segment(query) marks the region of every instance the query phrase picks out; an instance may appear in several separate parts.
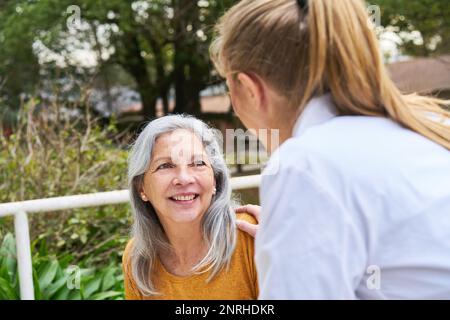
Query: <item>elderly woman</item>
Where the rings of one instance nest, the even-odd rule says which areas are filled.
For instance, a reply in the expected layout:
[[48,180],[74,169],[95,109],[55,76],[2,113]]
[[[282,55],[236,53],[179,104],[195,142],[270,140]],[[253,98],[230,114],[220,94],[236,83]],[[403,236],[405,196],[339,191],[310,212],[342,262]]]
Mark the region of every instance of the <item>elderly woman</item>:
[[[236,215],[233,209],[228,171],[213,131],[203,122],[190,116],[172,115],[152,121],[141,133],[132,148],[129,160],[129,187],[134,219],[132,231],[132,238],[127,245],[123,257],[123,264],[126,299],[256,299],[258,295],[257,277],[253,257],[253,237],[236,228]],[[253,217],[240,213],[237,217],[248,222],[254,222]]]

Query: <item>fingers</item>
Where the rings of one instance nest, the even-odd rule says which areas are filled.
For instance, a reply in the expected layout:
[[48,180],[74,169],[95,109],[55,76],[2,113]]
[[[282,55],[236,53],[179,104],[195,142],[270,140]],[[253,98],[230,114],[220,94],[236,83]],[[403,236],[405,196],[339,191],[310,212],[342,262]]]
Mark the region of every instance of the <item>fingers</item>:
[[247,213],[253,215],[258,222],[259,222],[259,218],[261,209],[261,207],[256,205],[249,205],[242,206],[235,209],[235,212],[238,213]]
[[236,208],[235,211],[238,212],[247,212],[245,213],[259,212],[260,208],[260,206],[248,204],[247,205],[241,206]]
[[237,227],[241,230],[247,233],[254,238],[256,234],[258,229],[258,225],[254,225],[245,221],[239,220],[237,220],[236,223]]
[[[246,221],[241,220],[237,220],[236,223],[237,227],[241,230],[247,233],[254,238],[256,234],[258,229],[258,225],[253,224]],[[259,219],[261,207],[256,205],[252,205],[248,204],[248,205],[238,207],[235,210],[236,213],[247,213],[253,215],[258,222],[259,224]]]

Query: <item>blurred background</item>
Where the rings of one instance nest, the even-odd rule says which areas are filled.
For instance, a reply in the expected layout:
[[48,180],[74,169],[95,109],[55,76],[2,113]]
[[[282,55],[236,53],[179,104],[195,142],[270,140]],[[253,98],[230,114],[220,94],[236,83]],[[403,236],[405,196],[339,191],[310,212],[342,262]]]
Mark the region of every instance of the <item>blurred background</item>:
[[[125,189],[127,148],[145,121],[171,113],[187,113],[195,115],[221,131],[243,127],[234,114],[223,81],[217,76],[209,59],[208,49],[214,34],[214,25],[225,10],[238,1],[231,0],[144,0],[138,1],[116,0],[0,0],[0,203]],[[123,204],[29,215],[33,262],[33,275],[36,299],[123,299],[121,260],[124,247],[129,237],[131,214],[129,204]],[[405,92],[418,92],[450,99],[450,7],[447,0],[371,0],[369,14],[380,15],[376,29],[385,61],[395,82]],[[13,217],[0,218],[0,299],[19,299],[19,291]],[[233,177],[258,174],[262,166],[251,161],[257,150],[249,149],[242,155],[246,160],[243,164],[230,166]],[[234,194],[244,203],[259,204],[258,189],[250,189]],[[74,265],[80,273],[80,285],[74,289],[66,285]]]

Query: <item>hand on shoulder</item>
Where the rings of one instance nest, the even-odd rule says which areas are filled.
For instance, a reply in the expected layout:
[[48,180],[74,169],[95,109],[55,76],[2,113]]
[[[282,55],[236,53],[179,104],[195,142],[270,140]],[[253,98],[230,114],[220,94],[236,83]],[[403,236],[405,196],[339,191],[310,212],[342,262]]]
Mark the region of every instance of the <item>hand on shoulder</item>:
[[242,213],[246,213],[254,217],[254,220],[250,217],[246,217],[242,216],[237,219],[236,223],[238,228],[252,236],[254,238],[258,230],[259,226],[259,219],[260,215],[261,207],[257,205],[245,205],[235,209],[236,214]]

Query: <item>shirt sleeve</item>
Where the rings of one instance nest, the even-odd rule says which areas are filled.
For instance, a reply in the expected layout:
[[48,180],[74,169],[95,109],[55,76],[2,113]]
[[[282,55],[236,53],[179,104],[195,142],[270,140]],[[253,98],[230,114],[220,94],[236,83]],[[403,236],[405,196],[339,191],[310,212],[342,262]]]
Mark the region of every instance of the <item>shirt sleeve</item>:
[[134,280],[132,276],[131,269],[131,263],[130,254],[132,247],[132,240],[130,240],[127,245],[124,252],[122,260],[122,267],[124,278],[125,300],[142,300],[143,298],[138,289]]
[[280,169],[278,174],[263,176],[261,191],[262,212],[259,231],[256,237],[256,259],[260,289],[259,299],[356,299],[355,291],[364,274],[367,254],[361,229],[352,216],[335,195],[332,186],[322,181],[320,185],[312,175],[294,167]]

